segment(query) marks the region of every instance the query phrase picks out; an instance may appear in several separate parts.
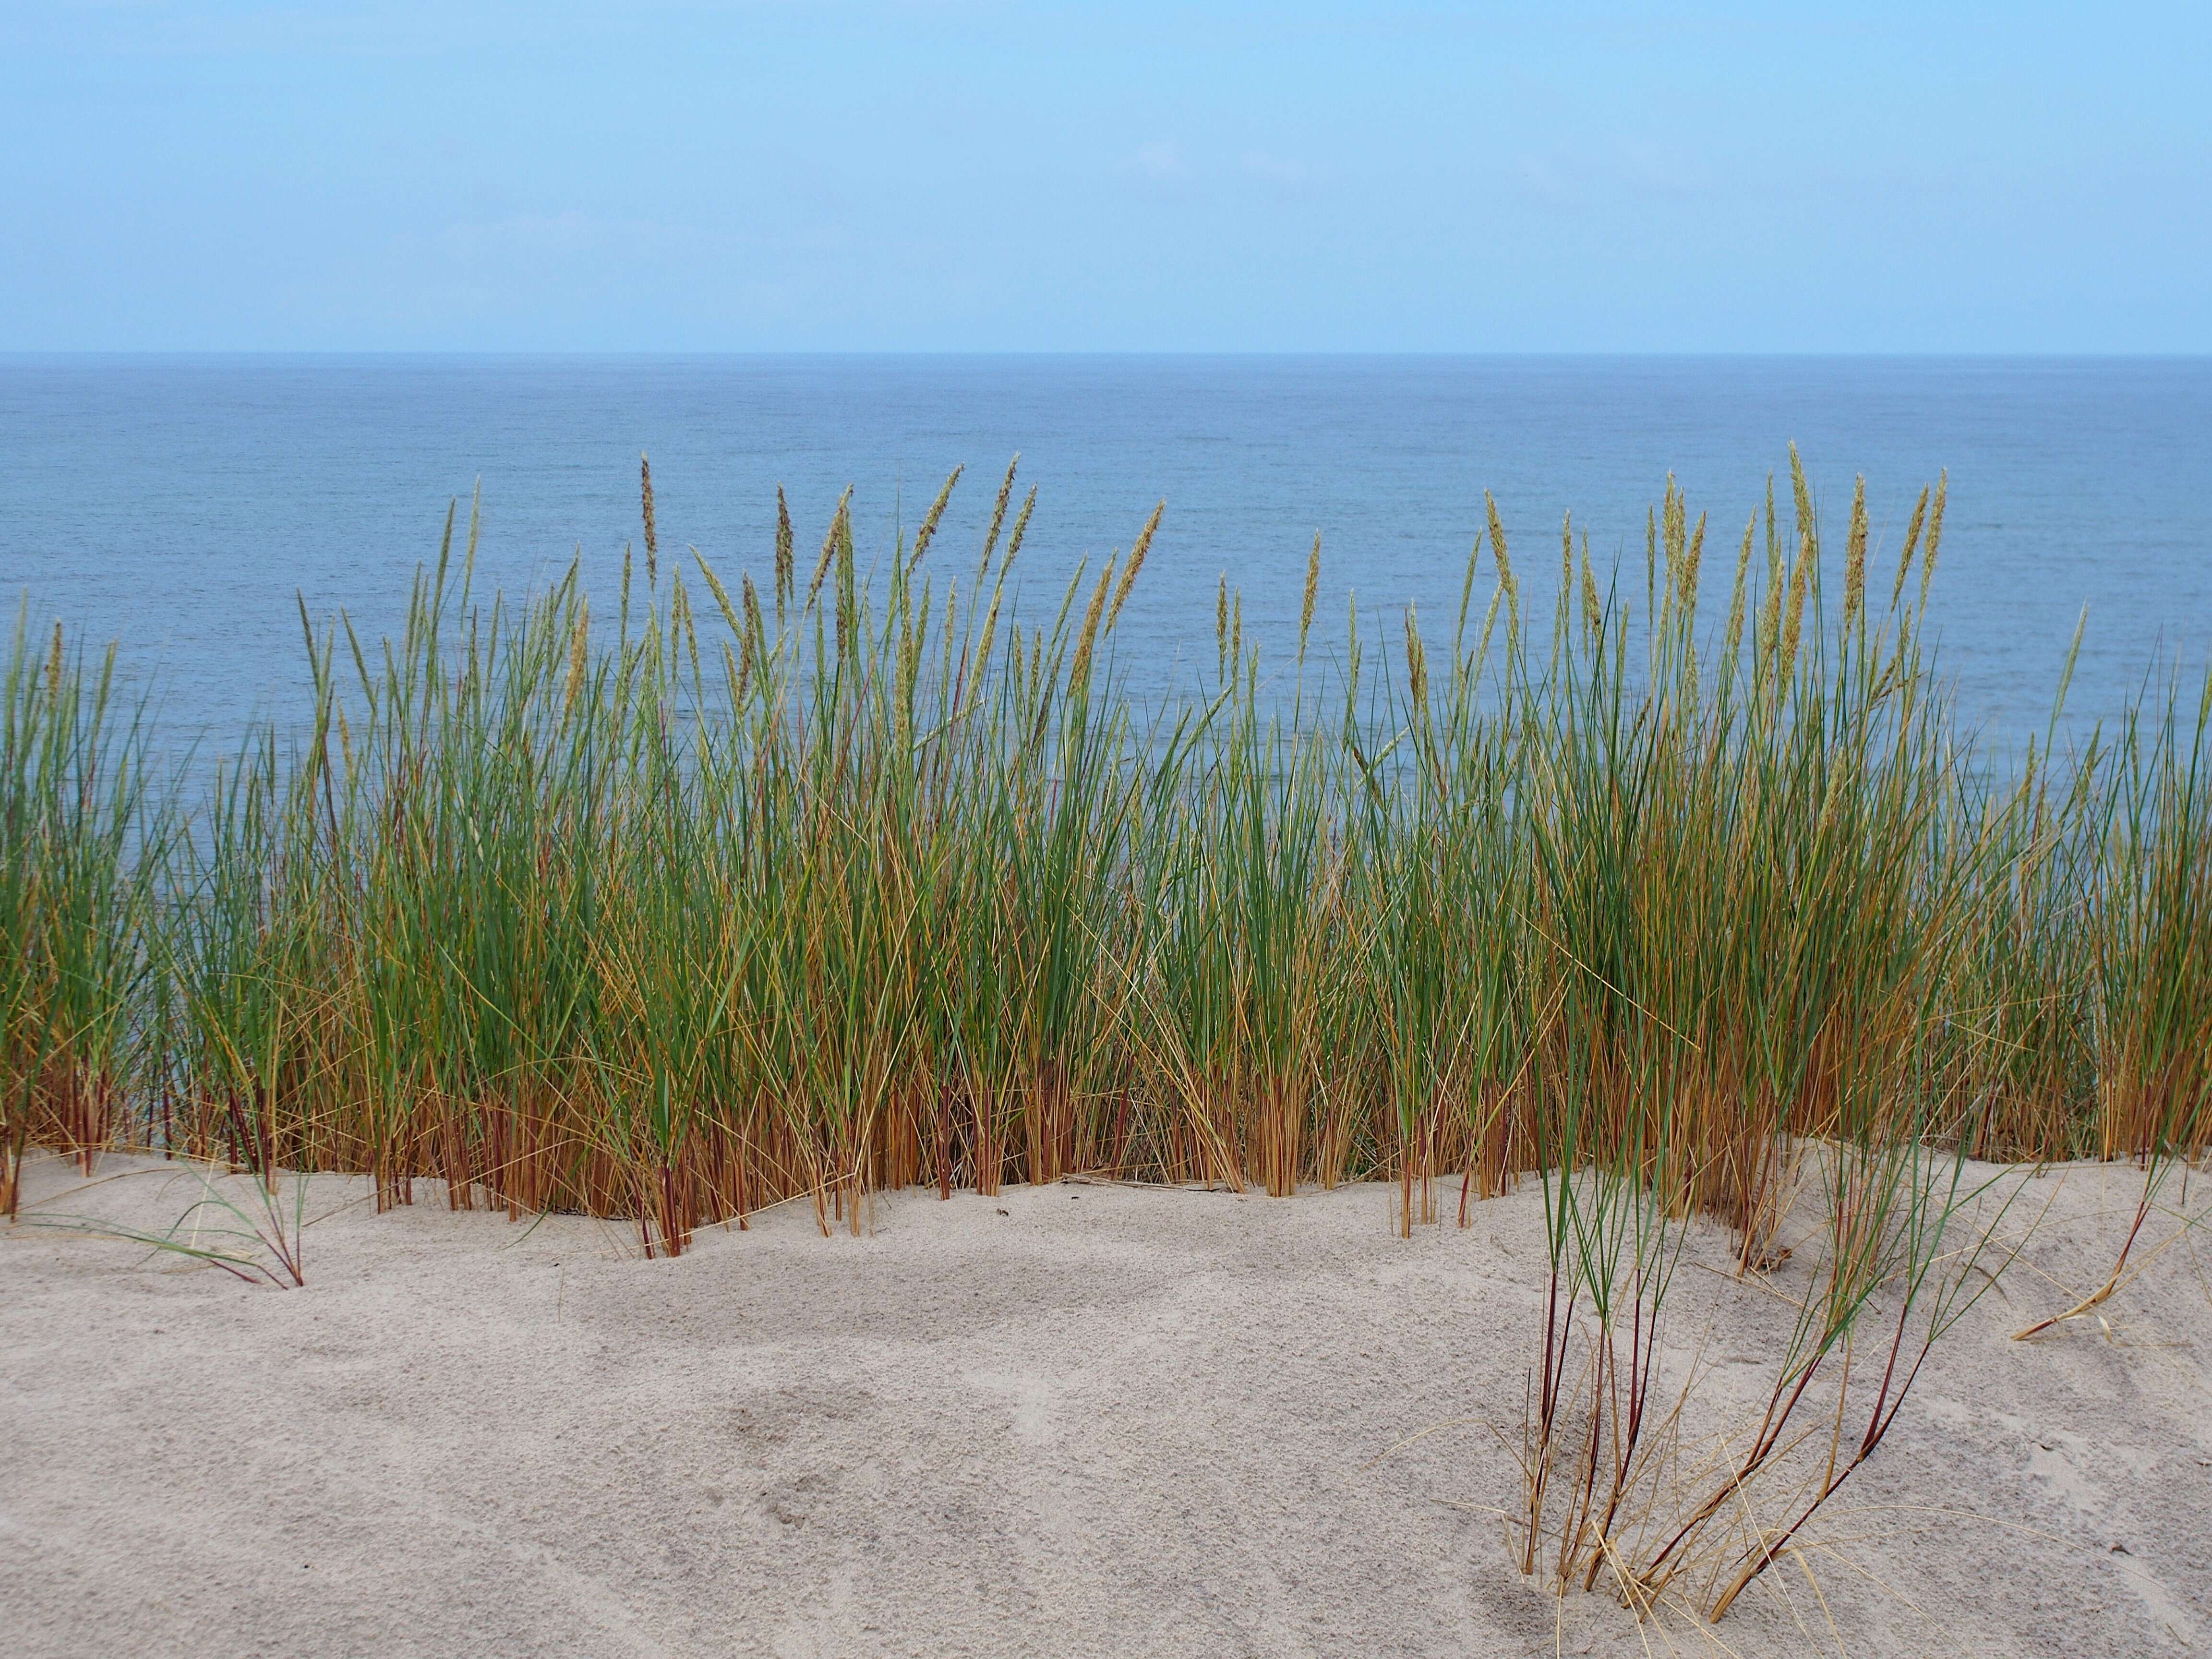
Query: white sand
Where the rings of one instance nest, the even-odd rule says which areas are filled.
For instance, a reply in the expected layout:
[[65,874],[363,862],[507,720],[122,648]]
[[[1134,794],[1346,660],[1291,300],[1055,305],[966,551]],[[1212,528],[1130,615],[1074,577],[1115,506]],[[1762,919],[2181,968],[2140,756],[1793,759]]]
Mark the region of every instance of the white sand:
[[[1513,1502],[1516,1473],[1486,1423],[1516,1439],[1543,1282],[1534,1190],[1475,1207],[1474,1224],[1392,1235],[1383,1188],[1268,1200],[1087,1185],[880,1201],[871,1237],[822,1238],[803,1206],[706,1235],[678,1262],[640,1261],[627,1231],[576,1218],[526,1224],[429,1206],[376,1218],[356,1181],[313,1182],[306,1290],[275,1291],[121,1243],[27,1225],[0,1231],[0,1650],[9,1655],[1476,1654],[1720,1652],[1680,1626],[1645,1633],[1604,1595],[1543,1596],[1510,1568],[1490,1507]],[[2108,1268],[2138,1187],[2127,1170],[2075,1169],[2030,1189],[2061,1196],[2024,1260],[1930,1361],[1887,1444],[1838,1499],[1814,1562],[1826,1614],[1797,1571],[1771,1572],[1716,1632],[1738,1654],[2157,1654],[2212,1649],[2212,1228],[2169,1252],[2094,1320],[2028,1346],[2004,1336]],[[1713,1396],[1753,1390],[1787,1314],[1768,1291],[1689,1267],[1670,1329],[1685,1349],[1710,1328]],[[153,1160],[108,1159],[91,1188],[51,1158],[29,1172],[30,1212],[167,1226],[192,1201],[196,1185]],[[1707,1268],[1728,1259],[1717,1231],[1696,1245]]]

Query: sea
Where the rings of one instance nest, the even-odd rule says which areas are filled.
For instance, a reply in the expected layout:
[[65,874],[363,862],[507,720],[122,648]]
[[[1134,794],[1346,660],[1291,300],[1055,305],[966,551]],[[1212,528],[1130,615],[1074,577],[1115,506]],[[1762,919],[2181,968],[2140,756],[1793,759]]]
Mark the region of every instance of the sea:
[[[2045,731],[2077,627],[2081,641],[2063,720],[2072,741],[2176,672],[2194,692],[2212,649],[2212,358],[988,356],[0,356],[0,597],[41,630],[58,618],[93,642],[119,641],[122,676],[172,745],[226,749],[258,718],[298,721],[310,684],[300,611],[319,628],[344,612],[365,639],[398,626],[415,572],[434,556],[449,508],[481,514],[475,590],[521,598],[580,563],[599,618],[611,615],[627,548],[640,556],[639,459],[651,457],[662,562],[702,556],[726,576],[769,568],[780,484],[806,559],[849,486],[862,563],[880,567],[957,466],[965,468],[931,556],[937,582],[969,584],[999,482],[1012,459],[1038,499],[1018,571],[1024,617],[1048,623],[1075,574],[1127,547],[1158,501],[1166,514],[1116,634],[1115,665],[1137,696],[1161,705],[1200,693],[1214,672],[1217,592],[1225,577],[1271,674],[1288,674],[1310,550],[1322,548],[1316,660],[1340,659],[1347,629],[1400,638],[1409,605],[1431,642],[1451,635],[1489,491],[1524,582],[1549,593],[1565,520],[1631,608],[1644,605],[1646,517],[1673,477],[1709,525],[1704,592],[1717,611],[1746,525],[1774,482],[1787,523],[1790,445],[1804,458],[1832,554],[1840,551],[1855,478],[1865,479],[1879,595],[1920,489],[1948,475],[1948,513],[1932,604],[1938,659],[1964,720],[1997,753]],[[1494,577],[1486,554],[1474,586],[1478,614]]]

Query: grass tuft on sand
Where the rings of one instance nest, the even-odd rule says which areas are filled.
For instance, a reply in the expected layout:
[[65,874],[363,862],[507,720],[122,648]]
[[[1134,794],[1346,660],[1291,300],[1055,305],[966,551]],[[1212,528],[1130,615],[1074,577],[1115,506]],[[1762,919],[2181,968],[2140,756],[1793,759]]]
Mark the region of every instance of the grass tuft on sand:
[[645,563],[596,611],[575,574],[520,605],[473,586],[474,519],[417,578],[404,630],[380,642],[301,617],[316,691],[297,724],[266,724],[190,793],[149,781],[147,724],[114,694],[113,664],[19,622],[0,689],[0,1207],[27,1147],[159,1146],[249,1169],[367,1172],[386,1207],[428,1182],[451,1205],[630,1217],[649,1251],[680,1253],[696,1228],[802,1195],[824,1226],[859,1226],[872,1194],[912,1186],[979,1190],[1075,1171],[1242,1187],[1392,1180],[1403,1229],[1538,1171],[1609,1170],[1661,1219],[1702,1212],[1734,1226],[1748,1266],[1769,1249],[1804,1146],[1878,1161],[1909,1144],[1996,1158],[2187,1158],[2212,1138],[2212,698],[2167,683],[2108,732],[1997,769],[1960,729],[1923,640],[1946,501],[1925,493],[1893,568],[1875,568],[1861,489],[1836,573],[1794,453],[1786,513],[1769,499],[1735,549],[1724,629],[1700,625],[1708,529],[1671,483],[1651,518],[1643,585],[1598,571],[1567,525],[1549,617],[1525,586],[1493,502],[1449,629],[1410,611],[1389,637],[1314,631],[1316,544],[1294,663],[1265,670],[1224,584],[1206,694],[1147,719],[1115,678],[1114,631],[1161,518],[1101,568],[1079,570],[1048,619],[1019,617],[1011,595],[1032,507],[1007,471],[975,561],[949,571],[937,531],[956,473],[915,534],[864,568],[847,499],[804,586],[782,513],[768,592],[659,549],[644,471]]

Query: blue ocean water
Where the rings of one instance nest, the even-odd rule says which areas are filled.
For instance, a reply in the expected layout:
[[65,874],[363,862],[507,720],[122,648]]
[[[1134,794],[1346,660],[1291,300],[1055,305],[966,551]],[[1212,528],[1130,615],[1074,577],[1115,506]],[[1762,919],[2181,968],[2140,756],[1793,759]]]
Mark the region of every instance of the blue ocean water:
[[318,619],[343,609],[372,636],[396,623],[416,564],[433,556],[448,502],[482,485],[478,586],[519,592],[558,574],[580,551],[602,617],[637,522],[637,457],[651,453],[663,550],[695,545],[724,571],[768,566],[779,482],[808,550],[852,483],[863,556],[881,554],[958,463],[969,469],[938,544],[946,575],[966,574],[1007,459],[1041,489],[1024,562],[1026,615],[1049,614],[1078,561],[1126,547],[1158,499],[1169,511],[1122,625],[1118,662],[1141,690],[1188,690],[1211,665],[1216,581],[1243,590],[1247,629],[1281,647],[1293,636],[1308,549],[1322,534],[1325,599],[1316,638],[1340,638],[1350,589],[1369,627],[1396,628],[1411,602],[1430,631],[1449,627],[1486,489],[1496,493],[1520,569],[1547,585],[1566,511],[1640,604],[1645,515],[1671,471],[1712,524],[1707,597],[1723,588],[1745,522],[1796,441],[1838,545],[1855,473],[1867,477],[1877,555],[1894,553],[1918,488],[1948,468],[1950,511],[1935,602],[1942,656],[1966,716],[2006,747],[2040,727],[2082,607],[2089,623],[2069,709],[2078,723],[2119,708],[2160,660],[2199,670],[2212,643],[2212,360],[1077,357],[100,357],[0,356],[0,596],[124,643],[134,683],[153,687],[164,729],[228,744],[253,714],[298,712],[307,679],[295,593]]

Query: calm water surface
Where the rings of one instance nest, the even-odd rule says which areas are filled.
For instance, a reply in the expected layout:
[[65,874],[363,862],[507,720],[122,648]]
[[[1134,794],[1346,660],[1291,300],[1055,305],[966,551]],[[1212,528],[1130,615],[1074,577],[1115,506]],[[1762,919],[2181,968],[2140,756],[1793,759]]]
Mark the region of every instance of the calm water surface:
[[1566,510],[1641,599],[1644,514],[1671,470],[1715,526],[1707,597],[1791,440],[1800,446],[1837,543],[1855,472],[1866,475],[1877,544],[1894,553],[1918,487],[1948,467],[1951,507],[1936,599],[1943,658],[1968,716],[2007,745],[2042,725],[2076,618],[2090,617],[2070,710],[2082,719],[2118,708],[2160,657],[2200,668],[2212,643],[2212,360],[991,357],[532,358],[40,357],[0,357],[0,595],[125,642],[125,661],[157,691],[164,727],[228,743],[255,712],[295,712],[306,679],[295,592],[318,618],[346,609],[367,634],[396,623],[416,563],[432,556],[448,501],[482,483],[481,584],[517,592],[557,575],[580,548],[589,584],[608,598],[637,523],[637,455],[652,453],[663,547],[695,544],[725,571],[769,562],[776,484],[787,487],[805,547],[853,483],[864,554],[883,550],[957,463],[971,469],[939,544],[948,574],[971,562],[999,473],[1015,451],[1041,495],[1024,558],[1030,617],[1050,611],[1078,559],[1126,546],[1158,498],[1170,503],[1163,531],[1123,622],[1120,660],[1145,690],[1188,689],[1212,658],[1214,585],[1224,572],[1245,591],[1247,628],[1279,644],[1293,635],[1307,549],[1322,534],[1326,624],[1339,635],[1350,588],[1370,626],[1395,626],[1410,601],[1432,631],[1449,622],[1486,488],[1497,495],[1522,572],[1549,572]]

